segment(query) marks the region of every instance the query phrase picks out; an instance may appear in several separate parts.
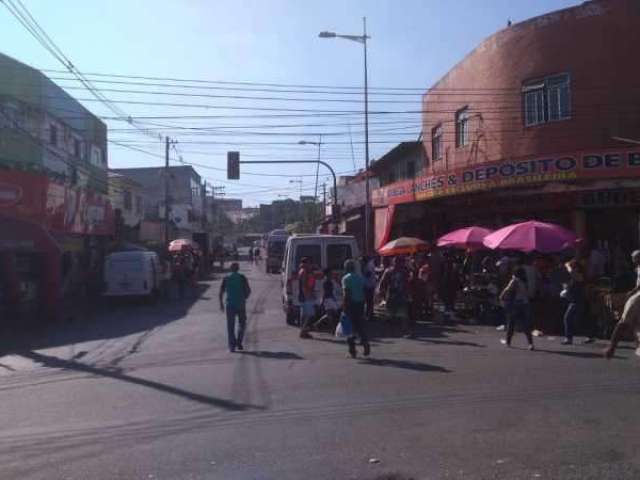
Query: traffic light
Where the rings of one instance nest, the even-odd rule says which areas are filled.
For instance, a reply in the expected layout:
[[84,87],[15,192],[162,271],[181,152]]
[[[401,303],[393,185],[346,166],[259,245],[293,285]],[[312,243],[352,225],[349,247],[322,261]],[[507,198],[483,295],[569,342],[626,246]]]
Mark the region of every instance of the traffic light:
[[240,178],[240,165],[239,152],[235,151],[227,151],[227,178],[230,179],[236,180]]

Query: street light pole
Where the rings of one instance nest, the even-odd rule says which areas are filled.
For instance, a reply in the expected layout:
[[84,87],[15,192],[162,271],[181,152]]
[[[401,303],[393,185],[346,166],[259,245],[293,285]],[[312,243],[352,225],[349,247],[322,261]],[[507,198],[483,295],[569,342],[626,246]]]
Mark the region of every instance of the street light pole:
[[369,173],[369,142],[368,119],[368,80],[367,47],[367,40],[371,37],[367,36],[366,17],[363,17],[363,35],[344,35],[329,31],[323,31],[319,33],[319,38],[341,38],[357,42],[363,44],[364,62],[364,101],[365,131],[365,192],[366,198],[365,202],[364,243],[364,249],[367,254],[369,251],[371,230],[370,226],[371,212],[371,203]]
[[369,153],[369,143],[368,100],[368,77],[367,54],[367,40],[366,17],[363,17],[363,36],[364,58],[364,76],[365,130],[365,209],[364,234],[365,238],[364,245],[364,250],[367,255],[369,254],[370,244],[371,197],[370,196],[369,169],[369,164],[370,160]]

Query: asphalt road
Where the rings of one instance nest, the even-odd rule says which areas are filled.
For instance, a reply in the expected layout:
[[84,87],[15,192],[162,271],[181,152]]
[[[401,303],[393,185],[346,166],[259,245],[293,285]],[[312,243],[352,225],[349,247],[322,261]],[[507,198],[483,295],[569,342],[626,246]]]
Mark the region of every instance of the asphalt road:
[[627,345],[611,362],[598,356],[603,345],[561,347],[559,338],[537,338],[538,352],[527,352],[523,336],[515,336],[515,348],[505,349],[492,327],[423,325],[418,339],[406,340],[387,332],[375,338],[371,359],[346,359],[346,345],[328,335],[316,335],[315,340],[299,340],[296,329],[286,326],[279,302],[280,278],[243,263],[253,288],[245,353],[228,353],[223,317],[217,306],[218,280],[201,283],[195,299],[150,305],[139,302],[120,302],[95,318],[49,329],[0,357],[0,479],[311,479],[372,479],[393,472],[400,478],[437,479],[640,479],[640,376],[640,360]]

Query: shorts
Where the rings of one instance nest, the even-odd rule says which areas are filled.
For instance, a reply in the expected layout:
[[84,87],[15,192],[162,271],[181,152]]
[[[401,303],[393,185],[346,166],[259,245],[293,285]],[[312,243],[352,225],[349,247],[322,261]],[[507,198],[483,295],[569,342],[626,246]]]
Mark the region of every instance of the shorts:
[[338,310],[338,306],[337,302],[333,299],[332,298],[328,298],[323,301],[323,307],[325,311],[336,311]]
[[313,301],[306,301],[301,304],[301,309],[302,317],[305,318],[309,318],[315,316],[316,312],[316,303]]

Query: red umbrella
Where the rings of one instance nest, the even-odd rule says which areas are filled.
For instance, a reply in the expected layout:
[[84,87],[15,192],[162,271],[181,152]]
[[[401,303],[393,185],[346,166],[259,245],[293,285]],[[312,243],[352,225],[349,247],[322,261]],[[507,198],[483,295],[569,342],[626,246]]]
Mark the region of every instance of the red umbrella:
[[179,252],[185,250],[199,250],[199,245],[192,240],[188,239],[177,239],[170,242],[168,248],[169,252]]
[[390,256],[412,254],[421,251],[426,251],[429,247],[428,243],[418,238],[412,237],[401,237],[389,242],[382,247],[378,249],[378,253],[383,256]]
[[576,244],[577,236],[573,232],[557,224],[534,221],[528,221],[526,222],[510,225],[496,231],[485,237],[483,244],[487,247],[493,249],[515,250],[519,251],[528,252],[536,251],[542,253],[550,253],[559,252]]
[[491,230],[477,226],[471,226],[450,232],[440,237],[437,242],[437,245],[441,247],[468,248],[478,248],[483,246],[483,239],[492,232]]

